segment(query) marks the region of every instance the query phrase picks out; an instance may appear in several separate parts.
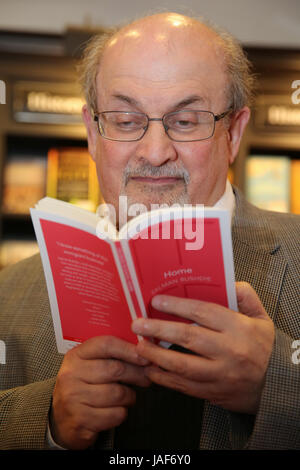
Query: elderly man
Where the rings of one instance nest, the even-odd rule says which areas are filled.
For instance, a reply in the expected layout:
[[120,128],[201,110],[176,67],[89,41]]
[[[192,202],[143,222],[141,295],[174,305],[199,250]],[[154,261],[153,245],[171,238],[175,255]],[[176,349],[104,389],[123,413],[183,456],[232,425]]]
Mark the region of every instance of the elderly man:
[[250,112],[247,106],[251,85],[247,62],[238,45],[229,37],[193,19],[172,13],[164,13],[143,18],[103,38],[95,38],[88,46],[82,66],[82,75],[87,101],[82,113],[88,134],[89,151],[96,163],[99,181],[105,201],[118,209],[119,195],[126,195],[130,203],[203,204],[228,208],[232,215],[232,229],[236,274],[237,286],[238,313],[215,304],[166,296],[153,297],[153,305],[158,309],[192,320],[197,327],[180,322],[140,319],[133,322],[133,331],[147,337],[155,337],[177,346],[166,349],[145,340],[134,346],[118,338],[95,337],[68,352],[63,359],[56,353],[53,331],[39,256],[3,272],[1,276],[1,337],[8,343],[7,365],[11,372],[5,372],[5,390],[1,394],[0,448],[37,448],[54,446],[71,449],[102,448],[276,449],[299,448],[299,366],[292,361],[292,342],[300,336],[298,269],[296,243],[299,232],[299,218],[291,215],[278,215],[256,209],[245,201],[240,193],[226,182],[228,167],[235,159]]

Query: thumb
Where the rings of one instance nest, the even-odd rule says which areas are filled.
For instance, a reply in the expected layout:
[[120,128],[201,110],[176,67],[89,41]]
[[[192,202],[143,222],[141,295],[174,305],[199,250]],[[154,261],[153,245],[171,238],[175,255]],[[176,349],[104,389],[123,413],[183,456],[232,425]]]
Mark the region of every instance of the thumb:
[[261,302],[256,292],[249,283],[245,282],[236,282],[236,290],[237,300],[239,312],[251,317],[266,319],[270,319]]

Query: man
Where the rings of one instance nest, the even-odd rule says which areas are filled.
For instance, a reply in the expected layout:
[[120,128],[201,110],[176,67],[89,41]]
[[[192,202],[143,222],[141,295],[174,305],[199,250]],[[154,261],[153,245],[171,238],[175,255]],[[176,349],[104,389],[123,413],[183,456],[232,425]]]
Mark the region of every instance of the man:
[[[0,448],[61,446],[72,450],[98,447],[133,448],[270,449],[299,448],[299,366],[291,360],[293,339],[300,336],[298,276],[296,241],[299,236],[299,217],[288,215],[278,215],[261,211],[246,203],[239,192],[226,183],[227,168],[235,159],[250,112],[247,106],[250,84],[246,61],[233,41],[196,20],[172,13],[164,13],[140,19],[110,36],[103,45],[98,38],[89,45],[85,56],[83,77],[87,100],[83,113],[88,135],[89,152],[96,163],[99,181],[105,201],[118,209],[118,195],[126,195],[131,203],[184,203],[226,206],[231,212],[236,275],[237,283],[238,313],[217,305],[194,300],[160,296],[153,298],[153,305],[160,310],[193,320],[198,326],[155,320],[135,320],[132,326],[134,332],[167,341],[178,346],[166,350],[146,340],[135,346],[116,338],[95,337],[68,352],[63,359],[56,353],[47,297],[39,259],[30,260],[1,274],[2,316],[1,337],[7,345],[7,370],[1,400]],[[24,279],[22,289],[17,288],[21,271]],[[28,322],[33,326],[26,332]]]

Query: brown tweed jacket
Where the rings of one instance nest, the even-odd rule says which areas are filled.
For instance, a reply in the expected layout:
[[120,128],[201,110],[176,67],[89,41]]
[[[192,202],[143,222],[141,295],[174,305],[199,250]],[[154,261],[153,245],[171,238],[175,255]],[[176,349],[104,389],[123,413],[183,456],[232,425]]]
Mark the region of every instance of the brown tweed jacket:
[[[199,449],[300,449],[300,365],[292,362],[292,341],[300,338],[299,247],[300,217],[289,214],[278,214],[260,210],[246,202],[240,192],[235,189],[236,207],[233,224],[233,239],[236,279],[249,282],[256,290],[276,327],[276,339],[267,372],[259,410],[254,420],[248,415],[230,412],[205,402]],[[0,338],[6,345],[6,364],[0,364],[0,449],[39,449],[47,447],[45,439],[48,415],[55,378],[63,358],[57,351],[44,276],[39,254],[2,271],[0,275]],[[103,441],[103,447],[113,444],[112,433],[108,433],[110,439]]]

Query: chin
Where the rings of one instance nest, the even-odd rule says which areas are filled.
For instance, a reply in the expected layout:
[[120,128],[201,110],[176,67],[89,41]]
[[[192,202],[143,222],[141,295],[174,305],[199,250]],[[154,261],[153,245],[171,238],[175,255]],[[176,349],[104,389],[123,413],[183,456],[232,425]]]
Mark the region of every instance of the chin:
[[127,196],[127,204],[129,208],[132,204],[143,205],[149,210],[154,209],[153,205],[158,206],[166,205],[165,206],[179,205],[182,206],[185,204],[190,204],[190,198],[188,194],[184,192],[172,192],[164,191],[162,192],[158,191],[151,194],[145,194],[141,193],[137,194],[131,194],[123,193],[123,195]]

